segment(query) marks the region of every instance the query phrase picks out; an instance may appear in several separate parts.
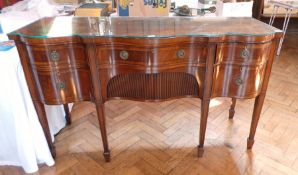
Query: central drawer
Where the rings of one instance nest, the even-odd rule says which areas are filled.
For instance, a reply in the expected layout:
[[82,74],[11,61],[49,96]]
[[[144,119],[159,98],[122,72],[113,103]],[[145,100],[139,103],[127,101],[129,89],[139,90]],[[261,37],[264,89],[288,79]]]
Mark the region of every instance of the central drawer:
[[150,50],[146,48],[142,47],[132,46],[107,46],[105,47],[97,47],[96,52],[97,60],[97,64],[101,66],[104,65],[119,64],[119,65],[123,64],[146,65],[149,61],[149,54]]
[[205,64],[207,56],[207,53],[208,49],[206,44],[189,44],[185,43],[187,44],[182,44],[174,46],[164,47],[159,47],[151,50],[150,55],[150,61],[151,65],[155,66],[162,65],[176,65],[180,63],[183,64],[195,64],[193,65],[200,64]]
[[200,64],[205,64],[208,50],[207,46],[203,44],[202,45],[196,44],[180,44],[178,45],[169,45],[157,47],[153,47],[148,46],[144,47],[138,46],[113,46],[97,47],[96,55],[97,57],[97,63],[100,67],[110,65],[134,65],[156,67],[166,65],[183,66],[191,64],[195,65]]

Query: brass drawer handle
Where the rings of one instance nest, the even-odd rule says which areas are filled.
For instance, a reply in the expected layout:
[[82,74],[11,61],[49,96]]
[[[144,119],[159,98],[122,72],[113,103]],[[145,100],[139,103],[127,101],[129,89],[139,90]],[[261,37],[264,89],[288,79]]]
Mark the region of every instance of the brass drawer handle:
[[60,56],[58,52],[56,51],[52,51],[50,54],[50,59],[53,61],[58,61],[60,58]]
[[241,53],[241,57],[245,59],[247,59],[249,57],[250,53],[248,49],[246,48],[242,50]]
[[182,49],[181,49],[177,51],[177,57],[180,58],[184,58],[185,54],[185,51]]
[[126,51],[121,51],[120,54],[120,58],[123,60],[127,60],[129,56],[129,53]]
[[243,81],[240,76],[238,77],[237,77],[235,81],[236,85],[240,86],[241,85],[243,84]]
[[56,87],[58,90],[62,90],[65,89],[65,82],[58,82],[57,84],[56,82]]

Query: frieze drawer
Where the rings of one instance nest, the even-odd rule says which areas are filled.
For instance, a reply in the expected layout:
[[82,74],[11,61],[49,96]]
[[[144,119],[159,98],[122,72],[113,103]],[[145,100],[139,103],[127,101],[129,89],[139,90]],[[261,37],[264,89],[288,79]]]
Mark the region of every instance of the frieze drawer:
[[68,67],[85,67],[87,66],[86,55],[85,57],[84,47],[78,44],[68,44],[70,45],[65,45],[33,46],[27,46],[27,49],[31,50],[29,53],[30,63],[38,69],[41,69],[51,67],[61,67],[59,68]]
[[153,49],[150,46],[146,47],[127,46],[121,47],[115,47],[111,49],[111,47],[107,48],[97,48],[97,52],[96,54],[98,58],[98,64],[103,65],[103,64],[108,65],[112,64],[123,65],[128,65],[153,66],[174,65],[178,65],[178,66],[182,65],[193,64],[196,66],[198,64],[205,64],[207,55],[207,48],[206,44],[199,45],[195,44],[186,44],[182,45],[160,47],[157,47]]
[[98,47],[96,50],[97,64],[102,65],[108,65],[115,64],[120,65],[127,64],[132,65],[130,64],[137,65],[145,65],[148,63],[149,59],[148,60],[149,49],[143,48],[144,47],[126,46],[120,46],[116,47],[101,47],[103,48]]
[[244,64],[248,65],[253,64],[255,65],[262,64],[267,61],[269,55],[270,47],[270,43],[261,44],[257,44],[237,43],[221,43],[223,44],[218,44],[217,50],[217,54],[216,63],[231,63],[235,64],[239,63],[240,64]]
[[197,64],[204,64],[206,63],[207,51],[208,51],[207,44],[191,44],[185,43],[187,44],[180,44],[175,46],[163,47],[159,47],[157,48],[152,50],[150,54],[151,65],[157,66],[158,65],[164,65],[162,64],[169,65],[176,65],[180,63],[192,64],[196,65]]

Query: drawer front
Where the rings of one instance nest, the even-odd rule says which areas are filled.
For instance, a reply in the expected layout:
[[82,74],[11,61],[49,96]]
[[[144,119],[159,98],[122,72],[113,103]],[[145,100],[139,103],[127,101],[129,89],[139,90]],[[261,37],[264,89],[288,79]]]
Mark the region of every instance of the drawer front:
[[36,46],[32,47],[30,46],[26,46],[29,51],[29,55],[31,64],[39,69],[50,67],[55,67],[64,66],[68,67],[71,66],[75,67],[80,66],[86,66],[87,62],[83,46],[76,44],[71,44],[67,45],[62,45],[40,46]]
[[101,65],[99,66],[106,65],[117,64],[121,65],[122,64],[145,65],[149,62],[148,55],[149,50],[145,48],[136,47],[132,46],[121,46],[113,47],[115,46],[111,46],[109,47],[101,47],[103,48],[98,47],[96,50],[97,60],[97,64]]
[[160,47],[150,48],[150,46],[146,47],[128,46],[120,46],[114,47],[116,46],[102,47],[103,48],[98,47],[97,49],[98,65],[117,64],[139,65],[146,66],[158,66],[167,65],[171,64],[176,65],[180,63],[183,64],[197,64],[201,63],[205,64],[206,60],[207,54],[208,49],[206,44],[196,45],[198,44],[181,44],[181,46],[178,45],[174,46],[164,46]]
[[252,98],[256,97],[259,93],[261,89],[262,84],[264,77],[265,67],[264,65],[256,66],[244,66],[228,65],[223,64],[215,66],[214,73],[213,82],[212,97],[231,97],[248,98]]
[[165,65],[181,63],[192,64],[197,64],[201,63],[205,64],[206,62],[208,48],[206,46],[208,45],[200,44],[202,45],[192,44],[184,44],[186,45],[181,45],[166,47],[160,47],[152,50],[150,54],[151,65],[157,66],[158,65],[162,65],[167,64]]
[[224,44],[219,44],[217,48],[217,54],[216,62],[219,63],[234,63],[245,64],[247,65],[252,64],[256,65],[258,64],[262,64],[267,61],[269,55],[270,47],[270,43],[260,44],[256,44],[236,43],[222,43]]
[[80,69],[82,70],[74,70],[60,73],[58,72],[47,73],[35,71],[35,78],[38,85],[39,91],[41,95],[41,101],[47,104],[61,104],[75,102],[77,101],[90,100],[91,88],[90,75],[89,70]]

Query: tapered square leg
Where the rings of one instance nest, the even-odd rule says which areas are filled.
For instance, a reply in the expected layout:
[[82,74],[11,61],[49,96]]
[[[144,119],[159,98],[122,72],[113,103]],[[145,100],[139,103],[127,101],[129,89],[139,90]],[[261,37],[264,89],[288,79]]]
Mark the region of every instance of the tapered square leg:
[[203,157],[204,152],[204,148],[199,146],[197,146],[198,156],[199,157]]
[[205,137],[207,122],[207,120],[209,108],[210,101],[209,99],[207,100],[202,100],[201,105],[201,113],[200,128],[200,132],[198,150],[198,157],[202,157],[204,152],[204,148],[203,150]]
[[106,151],[108,152],[104,152],[103,155],[105,159],[105,162],[110,162],[111,161],[110,156],[110,151]]
[[100,103],[96,103],[97,114],[98,116],[99,123],[101,135],[103,144],[104,152],[103,154],[106,162],[110,162],[110,153],[108,145],[107,135],[106,128],[105,119],[104,108],[104,104]]
[[251,124],[249,136],[247,140],[247,149],[251,149],[253,147],[256,130],[260,116],[261,112],[265,97],[265,94],[260,94],[260,95],[256,97],[254,105],[253,114]]
[[235,112],[236,98],[232,98],[232,102],[231,106],[229,110],[229,119],[233,119]]
[[69,109],[68,104],[63,104],[64,109],[65,113],[66,124],[69,125],[71,124],[71,115]]
[[254,139],[249,139],[248,137],[247,142],[247,149],[252,149],[254,143]]
[[51,134],[49,128],[48,121],[46,116],[45,107],[44,109],[44,104],[38,101],[33,101],[34,106],[36,110],[38,117],[40,123],[44,132],[48,145],[49,148],[52,156],[54,159],[56,156],[56,152],[55,147],[52,141]]

